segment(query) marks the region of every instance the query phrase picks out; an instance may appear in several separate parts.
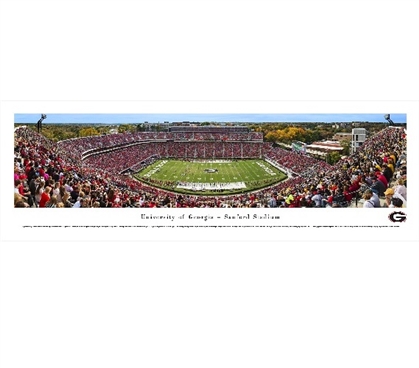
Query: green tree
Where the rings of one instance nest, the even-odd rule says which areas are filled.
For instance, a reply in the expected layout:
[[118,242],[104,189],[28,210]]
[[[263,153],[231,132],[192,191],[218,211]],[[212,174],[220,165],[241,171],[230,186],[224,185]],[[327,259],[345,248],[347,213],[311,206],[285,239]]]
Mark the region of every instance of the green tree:
[[265,139],[270,142],[275,142],[279,139],[277,139],[277,135],[275,131],[271,131],[266,134]]
[[337,152],[331,152],[326,155],[326,162],[327,162],[332,165],[333,165],[341,159],[341,155]]
[[137,130],[136,126],[129,124],[120,124],[118,128],[118,133],[133,132]]
[[344,155],[348,155],[350,154],[350,150],[351,142],[348,140],[342,140],[341,143],[340,143],[343,148],[342,154]]
[[96,128],[92,127],[86,127],[88,128],[84,128],[80,129],[79,133],[79,137],[85,137],[99,135],[100,133],[98,132]]

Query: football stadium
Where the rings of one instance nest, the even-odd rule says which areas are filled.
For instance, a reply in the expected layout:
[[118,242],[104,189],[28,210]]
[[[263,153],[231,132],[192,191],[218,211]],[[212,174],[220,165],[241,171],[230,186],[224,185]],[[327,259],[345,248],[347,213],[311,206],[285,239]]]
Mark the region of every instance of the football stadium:
[[36,208],[116,208],[124,207],[207,208],[277,208],[407,207],[407,132],[406,127],[387,126],[367,138],[351,153],[332,165],[310,153],[304,143],[294,143],[288,148],[265,140],[262,132],[254,132],[249,127],[232,124],[228,126],[211,125],[199,126],[172,126],[163,131],[116,132],[61,140],[57,142],[48,139],[38,130],[25,126],[17,126],[14,131],[14,161],[15,207]]

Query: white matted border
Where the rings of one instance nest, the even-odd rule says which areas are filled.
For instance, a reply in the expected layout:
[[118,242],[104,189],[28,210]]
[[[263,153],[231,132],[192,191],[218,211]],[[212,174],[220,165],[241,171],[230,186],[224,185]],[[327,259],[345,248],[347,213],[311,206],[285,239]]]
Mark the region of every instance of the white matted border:
[[[1,208],[1,218],[7,220],[7,227],[2,228],[1,241],[31,241],[44,239],[43,234],[48,233],[48,239],[95,241],[136,241],[140,238],[144,241],[228,241],[250,242],[271,241],[310,241],[314,240],[331,241],[417,241],[419,237],[416,225],[418,221],[417,191],[409,190],[409,207],[402,210],[407,216],[406,222],[393,224],[388,217],[392,209],[375,209],[370,211],[362,208],[338,209],[175,209],[160,208],[156,209],[67,209],[25,210],[13,208],[13,196],[4,196]],[[2,103],[1,119],[2,155],[2,172],[1,185],[2,193],[12,193],[12,182],[7,173],[9,168],[11,177],[13,161],[13,139],[14,115],[18,113],[156,113],[292,113],[296,114],[311,113],[407,113],[409,177],[408,186],[413,189],[418,181],[415,169],[419,146],[414,141],[418,127],[418,102],[404,101],[225,101],[107,101],[100,102],[34,101],[7,101]],[[144,219],[150,215],[161,216],[166,219]],[[279,215],[280,219],[271,219]]]

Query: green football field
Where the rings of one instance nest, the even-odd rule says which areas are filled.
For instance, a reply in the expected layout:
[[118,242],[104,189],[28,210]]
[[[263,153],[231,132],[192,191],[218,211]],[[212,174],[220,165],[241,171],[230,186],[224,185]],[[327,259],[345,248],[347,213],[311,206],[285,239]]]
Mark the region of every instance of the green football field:
[[139,180],[155,186],[179,192],[187,193],[206,194],[226,194],[250,191],[268,186],[283,180],[287,177],[285,174],[264,160],[192,160],[188,161],[171,159],[159,160],[133,176]]

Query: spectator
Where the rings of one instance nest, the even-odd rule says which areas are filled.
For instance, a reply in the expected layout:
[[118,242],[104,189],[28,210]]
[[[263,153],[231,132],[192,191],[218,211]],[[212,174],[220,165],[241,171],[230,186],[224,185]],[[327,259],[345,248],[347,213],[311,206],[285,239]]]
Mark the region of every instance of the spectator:
[[39,204],[41,200],[42,195],[44,191],[44,187],[45,183],[43,179],[39,178],[35,192],[35,198],[36,204],[39,208]]
[[394,192],[402,197],[401,199],[405,201],[407,201],[407,188],[405,185],[405,181],[403,178],[399,178],[396,183],[396,185],[394,188]]
[[385,200],[383,204],[383,207],[392,207],[391,204],[392,204],[391,201],[394,194],[394,190],[392,188],[388,188],[384,193],[385,196]]
[[41,196],[40,202],[39,203],[39,207],[42,208],[46,207],[46,203],[50,200],[50,197],[51,187],[47,186],[43,192]]
[[403,201],[399,198],[393,197],[391,201],[392,206],[395,208],[402,208],[403,206]]
[[386,189],[386,188],[382,181],[380,180],[373,174],[371,178],[372,179],[372,183],[370,189],[374,192],[379,196],[381,197],[383,196]]
[[373,199],[372,200],[373,192],[370,190],[366,190],[363,195],[362,197],[364,200],[363,208],[374,208],[375,206]]
[[47,201],[45,207],[50,208],[56,208],[58,205],[58,200],[56,195],[52,195],[48,202]]

